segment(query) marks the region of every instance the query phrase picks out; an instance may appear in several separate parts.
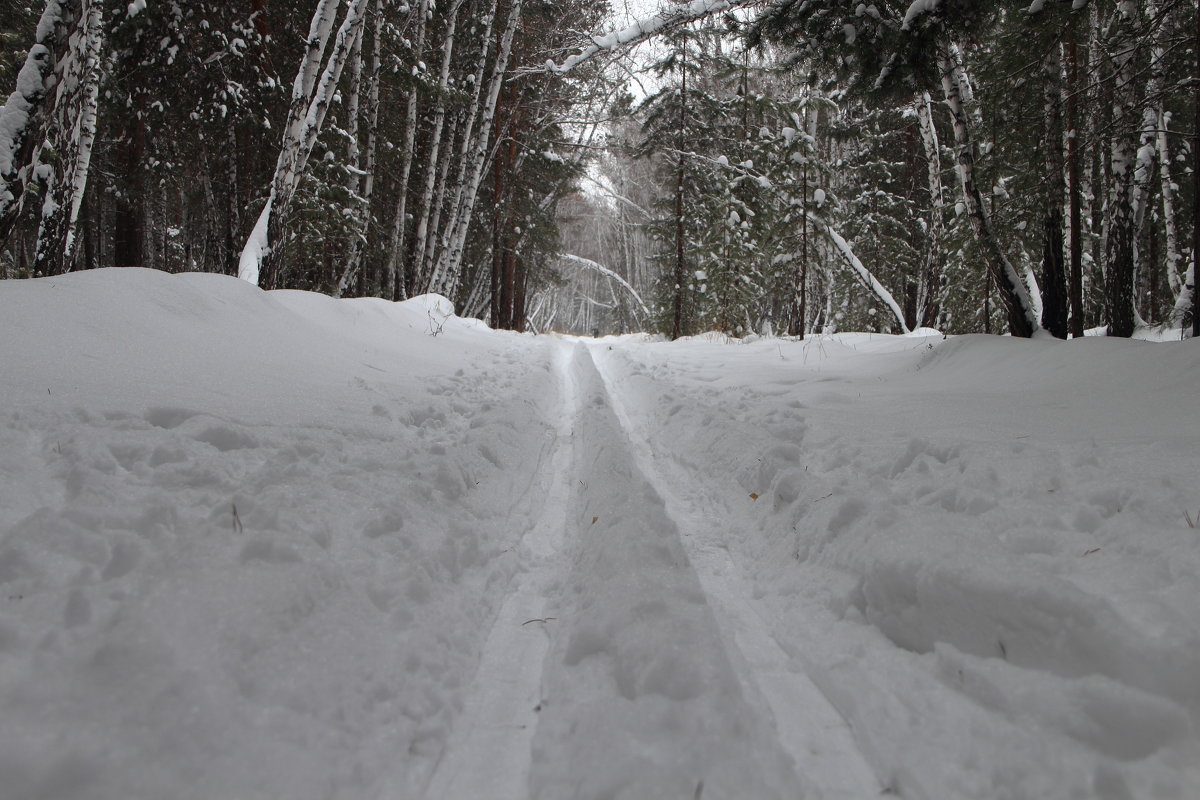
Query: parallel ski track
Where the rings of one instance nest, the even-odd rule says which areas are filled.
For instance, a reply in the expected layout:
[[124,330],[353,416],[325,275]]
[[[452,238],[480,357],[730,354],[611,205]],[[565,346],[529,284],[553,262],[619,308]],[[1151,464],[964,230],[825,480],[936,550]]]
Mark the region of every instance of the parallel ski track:
[[548,607],[547,588],[565,567],[560,560],[571,495],[574,453],[573,433],[578,411],[576,384],[572,367],[572,348],[564,344],[555,350],[555,368],[559,376],[560,407],[551,454],[538,464],[538,472],[546,470],[550,480],[539,520],[522,538],[520,548],[533,565],[514,577],[514,587],[500,609],[484,647],[476,677],[468,691],[463,707],[424,794],[427,800],[486,798],[493,800],[518,800],[528,797],[532,739],[536,730],[543,664],[550,643],[545,621]]
[[710,602],[724,640],[735,644],[742,657],[738,675],[748,690],[756,690],[768,703],[782,747],[794,761],[797,771],[819,789],[821,797],[836,800],[879,796],[884,789],[856,742],[851,728],[841,713],[775,638],[769,612],[754,601],[721,537],[720,513],[694,505],[704,494],[700,487],[689,495],[693,503],[685,502],[674,486],[697,485],[693,476],[673,474],[681,469],[666,458],[657,458],[645,437],[633,423],[604,357],[593,358],[612,408],[630,444],[635,463],[647,481],[664,500],[668,513],[685,535],[679,538]]
[[[573,347],[565,344],[554,354],[562,394],[554,444],[537,468],[551,475],[541,517],[522,539],[521,548],[532,565],[518,575],[493,624],[462,710],[424,793],[426,800],[488,797],[494,800],[519,800],[530,796],[532,745],[537,726],[544,666],[551,643],[545,620],[553,586],[569,568],[564,557],[577,457],[574,433],[581,412]],[[806,795],[837,800],[878,796],[882,790],[843,717],[774,637],[768,614],[752,599],[720,537],[713,510],[695,506],[699,491],[686,502],[673,486],[686,486],[690,476],[673,474],[678,466],[656,458],[644,435],[631,422],[625,402],[616,389],[606,365],[589,347],[586,353],[595,366],[636,468],[666,503],[666,511],[681,532],[680,541],[708,599],[722,640],[730,644],[729,655],[747,696],[762,697],[783,749],[793,760],[797,775],[804,776]]]

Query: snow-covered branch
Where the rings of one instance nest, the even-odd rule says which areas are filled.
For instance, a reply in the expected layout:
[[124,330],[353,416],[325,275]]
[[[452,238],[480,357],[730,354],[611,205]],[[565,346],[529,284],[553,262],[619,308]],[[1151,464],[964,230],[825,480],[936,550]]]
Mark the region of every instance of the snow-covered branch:
[[650,311],[636,290],[621,276],[614,271],[590,259],[567,253],[561,253],[558,257],[565,259],[601,273],[626,289],[637,302],[647,317],[651,316]]
[[811,212],[805,211],[807,218],[821,228],[842,259],[851,269],[862,283],[876,295],[893,314],[901,330],[905,333],[911,332],[905,321],[903,311],[889,291],[877,280],[856,255],[847,240],[843,237],[824,220]]
[[662,9],[652,15],[638,20],[622,29],[591,37],[591,43],[559,63],[549,60],[545,66],[549,72],[565,73],[582,63],[603,52],[614,52],[650,39],[678,26],[726,11],[758,4],[764,0],[693,0],[688,4]]
[[27,153],[34,131],[34,120],[47,93],[49,83],[56,66],[55,52],[63,36],[67,35],[68,24],[78,11],[78,0],[48,0],[37,27],[35,39],[18,74],[16,88],[0,109],[0,235],[9,227],[6,222],[15,217],[24,187],[24,177],[20,174],[27,165]]

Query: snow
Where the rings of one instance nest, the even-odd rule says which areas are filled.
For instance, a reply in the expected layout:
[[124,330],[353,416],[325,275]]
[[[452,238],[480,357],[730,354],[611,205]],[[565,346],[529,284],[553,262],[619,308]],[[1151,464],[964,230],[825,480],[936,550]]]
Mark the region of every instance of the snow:
[[546,62],[545,67],[548,72],[565,73],[601,52],[611,52],[649,39],[672,27],[708,17],[718,13],[750,4],[755,0],[692,0],[677,6],[664,5],[654,14],[636,20],[625,28],[591,36],[589,45],[582,47],[580,51],[568,57],[560,65],[551,59]]
[[590,340],[509,334],[454,316],[446,298],[428,294],[399,304],[260,289],[235,278],[123,268],[0,285],[0,765],[5,797],[573,798],[867,798],[889,791],[905,798],[1196,797],[1200,786],[1200,532],[1187,525],[1200,511],[1191,398],[1200,382],[1200,352],[1189,342],[944,337],[928,328],[900,337],[848,333],[797,341],[700,336],[669,344],[644,335]]
[[910,30],[913,23],[919,19],[922,15],[934,12],[941,5],[941,0],[913,0],[906,11],[900,30]]

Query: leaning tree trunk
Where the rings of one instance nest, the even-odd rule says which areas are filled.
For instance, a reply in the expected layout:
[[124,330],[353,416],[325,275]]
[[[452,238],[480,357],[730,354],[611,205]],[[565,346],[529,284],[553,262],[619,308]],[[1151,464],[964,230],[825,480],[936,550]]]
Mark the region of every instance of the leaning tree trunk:
[[957,154],[958,173],[975,239],[983,255],[1007,313],[1011,335],[1018,337],[1029,337],[1041,327],[1028,288],[1001,248],[992,228],[974,173],[975,161],[966,114],[962,104],[962,94],[965,81],[960,68],[951,54],[944,49],[939,49],[938,59],[944,96],[952,118]]
[[1055,337],[1065,339],[1068,333],[1067,281],[1065,275],[1062,208],[1065,191],[1064,178],[1062,100],[1062,68],[1061,45],[1055,40],[1043,60],[1044,122],[1042,145],[1044,174],[1043,215],[1043,270],[1042,281],[1043,303],[1042,324]]
[[367,0],[351,0],[318,81],[314,85],[314,77],[321,61],[338,4],[337,0],[321,0],[311,22],[309,43],[293,88],[293,100],[269,195],[239,260],[239,277],[257,285],[264,276],[269,287],[277,284],[280,261],[279,242],[286,227],[292,201],[320,132],[349,54],[361,32]]
[[1111,157],[1112,176],[1108,204],[1105,286],[1108,335],[1129,338],[1135,330],[1134,285],[1135,258],[1134,243],[1136,230],[1135,185],[1137,122],[1135,113],[1136,95],[1134,60],[1136,45],[1130,29],[1137,17],[1137,3],[1133,0],[1121,0],[1118,7],[1117,36],[1113,49],[1114,94]]

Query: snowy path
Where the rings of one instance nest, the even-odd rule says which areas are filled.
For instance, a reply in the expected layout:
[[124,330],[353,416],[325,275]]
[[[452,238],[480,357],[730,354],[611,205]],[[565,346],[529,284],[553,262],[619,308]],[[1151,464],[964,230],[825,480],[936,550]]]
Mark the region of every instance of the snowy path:
[[551,476],[541,516],[520,545],[532,556],[529,569],[517,576],[489,636],[476,675],[425,798],[626,797],[660,796],[861,798],[878,795],[881,788],[855,744],[848,725],[774,638],[771,627],[742,584],[705,508],[690,509],[662,477],[645,440],[637,434],[624,403],[598,371],[589,348],[564,343],[556,357],[562,400],[555,447],[547,460]]
[[709,336],[668,343],[635,336],[583,341],[500,332],[453,316],[448,301],[430,295],[398,304],[259,290],[231,277],[126,269],[0,284],[0,799],[381,800],[759,800],[808,798],[1192,800],[1200,795],[1200,550],[1196,461],[1200,438],[1189,401],[1200,382],[1200,352],[1193,343],[1011,341],[997,337],[824,336],[801,342]]
[[755,602],[750,589],[741,579],[723,538],[729,531],[719,509],[707,502],[699,481],[666,459],[657,459],[643,433],[639,431],[605,368],[613,368],[602,359],[597,361],[616,414],[632,444],[639,467],[666,500],[667,509],[685,532],[681,541],[709,599],[714,603],[723,635],[740,650],[743,682],[750,682],[767,699],[781,742],[798,769],[817,789],[810,797],[860,798],[880,795],[882,788],[862,754],[845,719],[777,640],[770,612]]
[[548,455],[542,455],[536,466],[537,479],[545,489],[545,500],[536,524],[524,535],[519,547],[532,568],[513,577],[514,588],[506,599],[489,634],[478,669],[461,714],[425,794],[426,798],[521,798],[528,795],[531,741],[537,724],[537,708],[540,701],[542,666],[549,644],[546,627],[556,621],[548,618],[548,594],[553,590],[562,567],[561,550],[568,517],[568,504],[572,490],[574,425],[576,413],[575,384],[568,348],[562,347],[555,354],[561,396],[560,411]]

